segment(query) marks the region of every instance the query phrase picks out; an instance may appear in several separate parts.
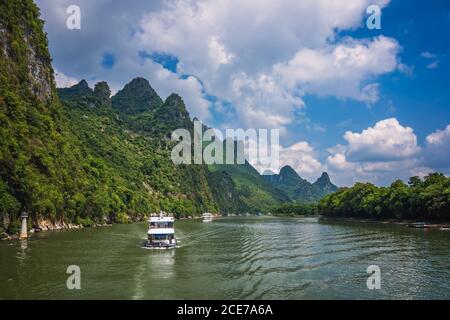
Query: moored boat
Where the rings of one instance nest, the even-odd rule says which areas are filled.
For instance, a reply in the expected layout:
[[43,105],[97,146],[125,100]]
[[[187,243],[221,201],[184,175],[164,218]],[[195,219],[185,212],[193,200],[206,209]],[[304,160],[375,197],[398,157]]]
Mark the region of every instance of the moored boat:
[[408,227],[413,228],[428,228],[429,226],[424,222],[414,222],[416,223],[409,224]]
[[202,216],[203,220],[203,222],[211,222],[213,218],[213,215],[212,214],[207,212],[208,213],[204,213]]

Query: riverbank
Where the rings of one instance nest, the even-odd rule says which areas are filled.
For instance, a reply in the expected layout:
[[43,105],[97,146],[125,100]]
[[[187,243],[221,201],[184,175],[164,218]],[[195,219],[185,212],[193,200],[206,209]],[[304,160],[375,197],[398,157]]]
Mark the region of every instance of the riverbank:
[[[29,230],[29,236],[35,233],[60,230],[80,229],[83,228],[92,228],[109,226],[113,224],[106,222],[102,224],[98,223],[91,225],[87,226],[83,226],[82,224],[71,223],[67,223],[63,221],[56,221],[54,222],[49,219],[40,219],[34,224],[35,226]],[[0,234],[0,240],[8,240],[19,239],[19,235],[16,233],[12,234],[5,231]]]
[[[114,224],[124,224],[122,223],[112,223],[114,222],[96,223],[86,225],[74,223],[67,223],[63,221],[56,221],[54,222],[49,219],[39,219],[37,222],[33,223],[34,227],[29,230],[29,236],[35,233],[60,230],[66,230],[88,228],[92,228],[110,226]],[[19,235],[16,233],[11,234],[5,231],[0,233],[0,240],[9,240],[18,239]],[[183,217],[176,220],[185,220],[202,219],[202,216],[193,216]],[[146,221],[147,218],[141,219],[129,219],[127,223],[136,223]],[[214,219],[221,216],[218,214],[213,214]]]
[[[351,222],[381,224],[402,225],[407,227],[415,224],[418,220],[408,220],[388,219],[384,219],[380,220],[372,219],[354,218],[350,217],[331,217],[319,216],[319,222]],[[450,229],[450,222],[421,221],[424,222],[425,228],[444,229]]]

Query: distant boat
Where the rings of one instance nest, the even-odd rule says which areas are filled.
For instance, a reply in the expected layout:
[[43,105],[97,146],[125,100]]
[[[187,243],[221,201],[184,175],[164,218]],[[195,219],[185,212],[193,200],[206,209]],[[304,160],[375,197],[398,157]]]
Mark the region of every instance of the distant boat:
[[170,216],[166,216],[161,212],[159,216],[150,217],[149,221],[149,230],[148,228],[146,247],[153,249],[166,249],[175,248],[177,244],[177,240],[175,236],[174,227],[174,218]]
[[416,223],[409,224],[408,227],[413,228],[428,228],[429,226],[424,222],[414,222]]
[[203,222],[212,222],[213,216],[212,214],[207,212],[208,213],[204,213],[202,216],[203,220]]

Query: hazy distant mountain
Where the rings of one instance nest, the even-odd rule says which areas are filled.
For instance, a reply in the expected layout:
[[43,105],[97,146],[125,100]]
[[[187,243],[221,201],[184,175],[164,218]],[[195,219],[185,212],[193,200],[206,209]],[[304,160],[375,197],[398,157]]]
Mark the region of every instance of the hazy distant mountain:
[[312,184],[299,176],[293,168],[289,166],[285,166],[280,170],[279,174],[273,174],[271,175],[263,174],[264,179],[272,184],[276,188],[283,192],[293,201],[301,200],[302,201],[314,201],[318,200],[327,194],[337,190],[336,186],[332,184],[327,173],[325,171],[317,181]]
[[337,191],[338,187],[333,184],[327,172],[323,172],[320,178],[317,179],[313,184],[313,186],[315,186],[319,188],[326,194],[331,193]]

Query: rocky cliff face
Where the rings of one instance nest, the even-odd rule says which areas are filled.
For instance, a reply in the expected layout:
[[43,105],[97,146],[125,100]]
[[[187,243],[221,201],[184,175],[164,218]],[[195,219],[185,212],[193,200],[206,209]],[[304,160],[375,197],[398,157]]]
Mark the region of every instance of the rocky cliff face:
[[21,86],[23,91],[27,91],[36,97],[39,101],[46,102],[50,102],[53,96],[54,90],[54,81],[50,55],[47,48],[47,40],[43,30],[43,22],[39,18],[39,11],[32,1],[2,1],[1,5],[0,20],[0,38],[2,61],[2,72],[8,73],[8,78],[9,85]]
[[100,105],[106,106],[109,107],[111,106],[111,91],[107,82],[103,81],[96,84],[94,90],[94,94],[97,98],[99,101]]

